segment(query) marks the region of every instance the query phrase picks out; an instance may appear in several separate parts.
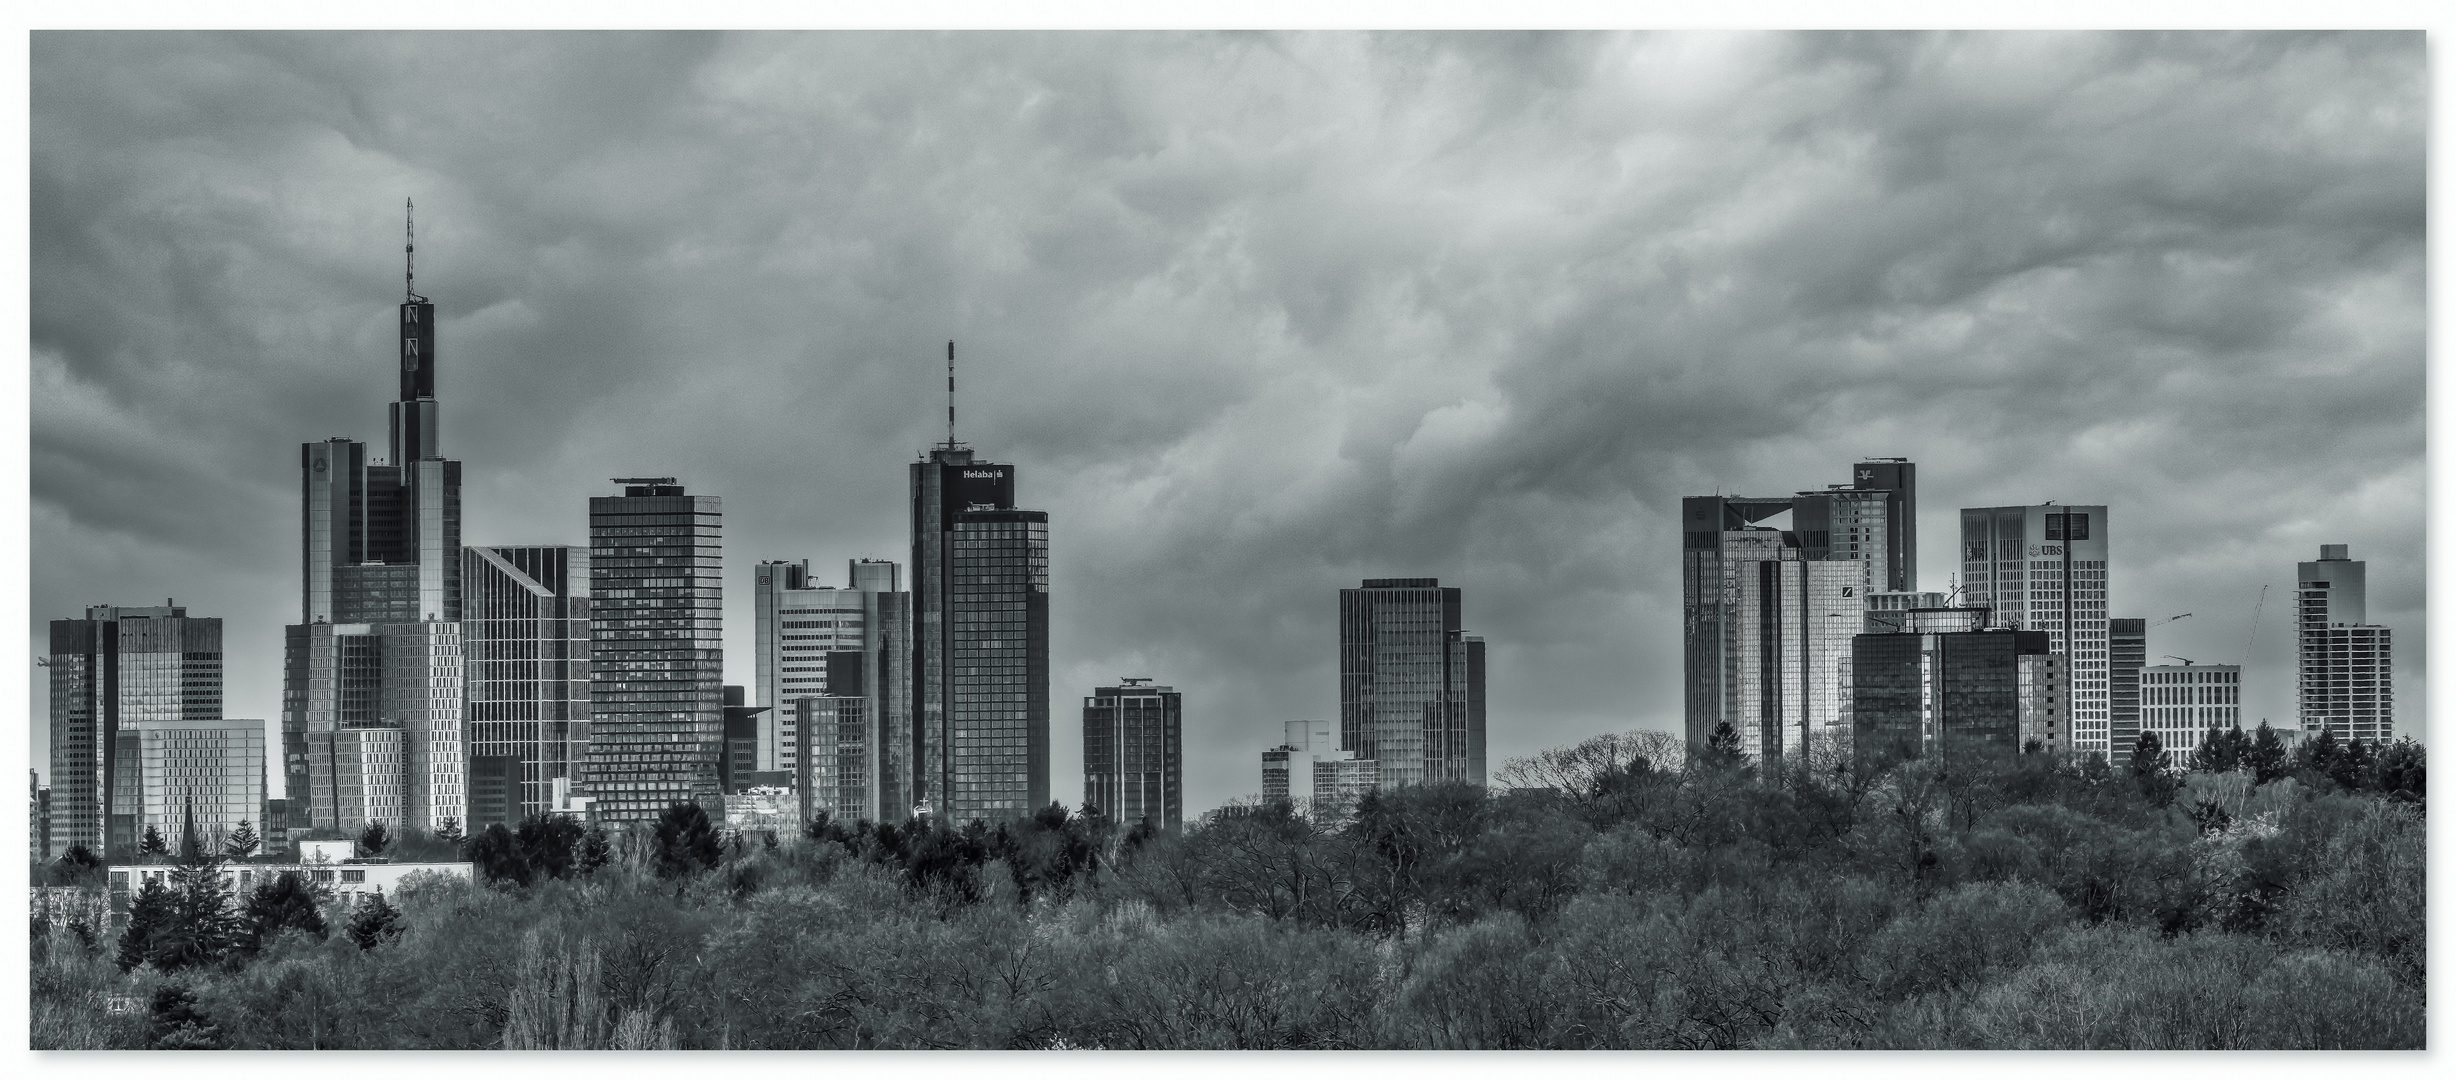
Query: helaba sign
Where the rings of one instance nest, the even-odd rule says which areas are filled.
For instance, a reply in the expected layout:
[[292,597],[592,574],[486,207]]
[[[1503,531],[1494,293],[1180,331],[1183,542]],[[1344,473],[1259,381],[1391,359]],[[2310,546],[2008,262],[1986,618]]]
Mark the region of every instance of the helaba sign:
[[1002,470],[966,470],[963,475],[967,479],[1002,479],[1004,474]]

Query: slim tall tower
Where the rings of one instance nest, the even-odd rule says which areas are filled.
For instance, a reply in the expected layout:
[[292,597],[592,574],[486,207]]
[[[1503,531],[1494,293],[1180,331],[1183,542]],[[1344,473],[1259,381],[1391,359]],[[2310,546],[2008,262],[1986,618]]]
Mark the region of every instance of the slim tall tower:
[[2142,724],[2142,697],[2141,674],[2146,664],[2146,619],[2109,619],[2108,669],[2110,733],[2109,738],[2111,763],[2119,767],[2128,765]]
[[691,495],[672,477],[616,479],[624,494],[590,498],[591,729],[588,738],[585,783],[598,818],[613,824],[653,820],[673,802],[696,802],[719,820],[725,812],[718,771],[723,739],[721,499]]
[[497,823],[516,827],[527,815],[549,811],[555,780],[580,780],[590,729],[590,674],[589,549],[569,546],[473,547],[463,548],[464,632],[469,767],[467,828],[473,833]]
[[2366,562],[2350,560],[2349,545],[2323,545],[2319,561],[2298,563],[2297,614],[2297,690],[2300,727],[2307,735],[2328,729],[2340,740],[2360,739],[2372,743],[2392,736],[2394,728],[2390,629],[2367,622]]
[[1083,703],[1085,802],[1113,821],[1127,825],[1143,823],[1173,831],[1182,826],[1182,695],[1170,687],[1149,685],[1150,679],[1122,679],[1118,686],[1098,687]]
[[[414,221],[405,248],[405,295],[397,313],[396,400],[389,406],[389,459],[376,460],[356,439],[331,438],[302,445],[302,622],[286,630],[282,755],[291,826],[348,830],[375,819],[426,830],[467,814],[462,647],[461,464],[441,455],[435,305],[414,290]],[[339,682],[344,674],[368,681],[344,695]],[[383,796],[344,804],[343,789]],[[340,735],[381,728],[394,733]],[[344,766],[375,772],[333,773]],[[371,809],[392,817],[360,818]]]
[[1379,782],[1384,788],[1438,782],[1484,783],[1484,642],[1462,631],[1461,589],[1440,587],[1434,578],[1365,579],[1359,587],[1340,591],[1340,748],[1377,761]]
[[2107,576],[2110,526],[2105,505],[2042,505],[1965,509],[1961,511],[1962,576],[1967,604],[1990,607],[1997,626],[2048,632],[2052,653],[2066,657],[2071,698],[2069,718],[2072,752],[2108,757],[2113,747]]
[[99,855],[131,854],[145,824],[168,827],[177,821],[145,816],[144,733],[178,725],[222,722],[222,627],[219,618],[190,618],[184,607],[156,607],[89,606],[83,618],[52,620],[49,658],[50,734],[54,855],[80,844]]
[[1048,515],[1014,507],[1015,467],[975,460],[972,449],[950,440],[911,466],[912,551],[914,800],[950,822],[1022,816],[1051,800],[1048,626]]

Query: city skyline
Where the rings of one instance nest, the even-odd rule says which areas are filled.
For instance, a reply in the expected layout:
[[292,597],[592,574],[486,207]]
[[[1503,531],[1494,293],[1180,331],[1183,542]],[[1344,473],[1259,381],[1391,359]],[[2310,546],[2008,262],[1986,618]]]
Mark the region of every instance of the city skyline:
[[[1256,792],[1255,759],[1282,722],[1336,713],[1337,591],[1369,577],[1434,577],[1465,590],[1490,651],[1491,765],[1603,730],[1681,729],[1677,498],[1706,491],[1789,492],[1875,454],[1919,463],[1925,590],[1942,590],[1961,509],[2074,502],[2118,516],[2106,615],[2150,619],[2148,654],[2237,663],[2262,584],[2274,586],[2244,673],[2244,722],[2293,723],[2293,569],[2322,544],[2349,544],[2369,562],[2370,619],[2395,629],[2396,698],[2422,702],[2420,129],[2418,41],[2389,37],[2206,39],[1915,37],[1080,37],[1035,56],[1015,38],[644,37],[453,39],[450,35],[39,37],[34,59],[32,622],[169,595],[226,625],[226,716],[278,717],[283,625],[296,621],[298,443],[331,435],[380,442],[403,194],[422,203],[421,289],[439,305],[445,442],[466,466],[461,540],[470,545],[586,545],[587,501],[613,475],[670,474],[727,499],[723,683],[754,685],[750,574],[758,560],[908,559],[905,468],[940,437],[940,342],[963,341],[960,437],[1020,471],[1050,522],[1050,697],[1067,702],[1130,675],[1184,692],[1187,812]],[[1050,738],[1052,793],[1072,803],[1081,739],[1061,708]],[[794,81],[797,61],[841,67],[853,104],[829,105]],[[848,148],[743,164],[805,126]],[[2295,118],[2386,102],[2373,127],[2313,129]],[[178,122],[160,123],[97,78],[149,87]],[[1864,146],[1774,135],[1789,123],[1865,136]],[[1984,108],[1957,78],[2013,70]],[[514,147],[549,116],[570,116],[569,134]],[[2101,101],[2119,87],[2162,103],[2142,113]]]

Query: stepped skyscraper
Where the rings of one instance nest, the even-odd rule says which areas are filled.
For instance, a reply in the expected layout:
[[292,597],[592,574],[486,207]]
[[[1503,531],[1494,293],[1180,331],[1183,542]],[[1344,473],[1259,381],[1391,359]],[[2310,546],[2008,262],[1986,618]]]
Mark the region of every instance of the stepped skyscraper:
[[371,458],[362,442],[336,437],[302,446],[302,623],[286,628],[282,742],[292,825],[350,831],[379,816],[392,825],[426,829],[466,817],[461,640],[461,465],[441,455],[435,305],[414,289],[414,232],[398,315],[397,398],[389,408],[389,458]]
[[2339,740],[2360,739],[2374,743],[2393,735],[2393,687],[2391,673],[2391,633],[2388,628],[2367,622],[2366,562],[2350,559],[2349,545],[2322,545],[2319,561],[2297,563],[2297,688],[2299,727],[2310,736],[2327,729]]
[[953,433],[953,342],[949,342],[949,438],[910,466],[912,541],[911,576],[913,708],[916,775],[912,791],[917,804],[954,823],[1021,816],[1051,801],[1049,650],[1048,514],[1015,506],[1016,468],[982,460]]

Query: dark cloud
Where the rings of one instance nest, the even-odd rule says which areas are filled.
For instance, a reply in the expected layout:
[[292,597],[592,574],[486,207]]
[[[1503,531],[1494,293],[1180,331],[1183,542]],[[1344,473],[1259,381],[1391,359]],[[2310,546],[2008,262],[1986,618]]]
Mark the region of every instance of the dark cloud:
[[[1052,511],[1057,700],[1122,675],[1151,675],[1188,691],[1193,805],[1248,791],[1279,720],[1334,714],[1334,589],[1373,574],[1435,575],[1466,588],[1468,621],[1491,640],[1495,760],[1612,727],[1677,725],[1676,497],[1715,490],[1780,493],[1844,480],[1854,456],[1898,453],[1921,463],[1926,586],[1944,586],[1960,507],[2056,499],[2112,506],[2117,614],[2197,614],[2158,632],[2151,651],[2230,661],[2244,654],[2255,599],[2328,541],[2371,561],[2373,616],[2397,628],[2406,716],[2422,702],[2423,42],[2420,34],[404,34],[40,33],[32,42],[33,621],[167,596],[228,620],[234,715],[277,712],[279,626],[296,617],[296,444],[334,434],[381,440],[403,195],[420,201],[420,288],[440,303],[447,447],[467,463],[471,542],[585,542],[585,499],[613,475],[670,473],[726,500],[734,681],[749,683],[748,566],[758,558],[903,557],[904,465],[942,432],[940,350],[960,340],[963,437],[1022,470],[1022,497]],[[2285,605],[2272,589],[2248,676],[2254,714],[2291,716]],[[1059,709],[1056,789],[1073,790],[1077,725]]]

